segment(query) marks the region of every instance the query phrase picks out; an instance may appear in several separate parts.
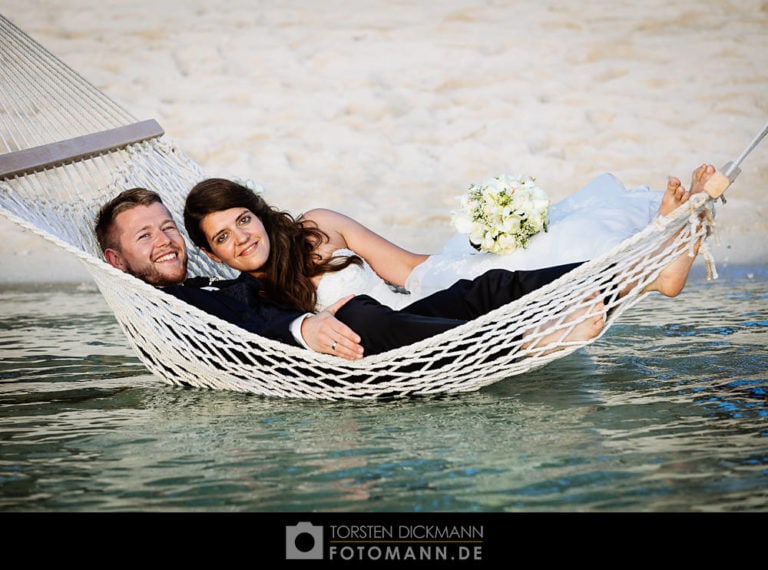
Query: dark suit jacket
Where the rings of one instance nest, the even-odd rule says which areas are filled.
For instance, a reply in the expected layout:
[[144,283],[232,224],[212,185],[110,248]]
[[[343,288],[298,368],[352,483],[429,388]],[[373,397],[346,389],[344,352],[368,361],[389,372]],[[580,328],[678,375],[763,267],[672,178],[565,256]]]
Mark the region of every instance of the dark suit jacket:
[[[420,300],[398,311],[390,308],[365,295],[359,295],[348,302],[336,313],[336,317],[360,335],[365,354],[370,355],[407,345],[450,329],[515,300],[563,275],[580,264],[579,263],[531,271],[518,271],[492,270],[473,280],[460,280],[451,287]],[[254,333],[293,345],[298,345],[290,331],[290,325],[302,312],[283,307],[260,296],[261,282],[244,272],[235,280],[210,283],[203,279],[189,280],[185,285],[168,287],[166,291],[208,312]],[[205,284],[216,286],[216,291],[200,288]]]
[[195,278],[187,280],[184,285],[177,285],[163,288],[165,291],[204,311],[259,335],[295,346],[299,346],[290,331],[290,324],[304,313],[299,311],[285,308],[259,298],[260,282],[246,274],[242,274],[237,280],[212,282],[207,278]]

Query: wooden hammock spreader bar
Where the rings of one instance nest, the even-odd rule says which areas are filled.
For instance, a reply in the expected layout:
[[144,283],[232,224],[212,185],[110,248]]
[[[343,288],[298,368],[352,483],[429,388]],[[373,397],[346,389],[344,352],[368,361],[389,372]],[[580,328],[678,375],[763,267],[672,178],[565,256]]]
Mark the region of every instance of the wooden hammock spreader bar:
[[111,129],[74,138],[0,155],[0,180],[24,175],[84,159],[163,135],[164,131],[157,121],[151,119]]

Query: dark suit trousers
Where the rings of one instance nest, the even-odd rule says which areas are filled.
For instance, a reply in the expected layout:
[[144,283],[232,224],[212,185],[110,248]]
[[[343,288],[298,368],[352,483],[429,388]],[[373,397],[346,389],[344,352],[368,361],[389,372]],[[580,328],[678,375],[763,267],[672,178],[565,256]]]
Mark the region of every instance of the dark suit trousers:
[[473,280],[460,280],[449,288],[417,301],[398,311],[384,305],[365,295],[357,296],[346,304],[336,313],[336,317],[360,335],[366,356],[375,354],[410,344],[458,326],[511,302],[553,281],[581,264],[577,263],[529,271],[492,270]]

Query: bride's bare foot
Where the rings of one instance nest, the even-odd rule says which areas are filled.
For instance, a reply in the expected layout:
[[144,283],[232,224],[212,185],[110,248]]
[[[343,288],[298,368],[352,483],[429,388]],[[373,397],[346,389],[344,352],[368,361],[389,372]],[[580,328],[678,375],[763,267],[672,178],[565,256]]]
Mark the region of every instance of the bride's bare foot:
[[694,170],[692,177],[690,192],[685,189],[680,180],[674,177],[669,177],[666,190],[662,198],[658,214],[665,217],[688,200],[692,194],[704,191],[704,186],[709,178],[714,174],[716,169],[712,165],[706,164]]
[[[689,255],[687,252],[681,255],[662,270],[657,278],[644,291],[655,291],[669,297],[675,297],[681,293],[701,244],[701,239],[695,245],[693,255]],[[716,171],[713,165],[705,164],[693,171],[690,192],[686,191],[678,179],[674,178],[669,179],[665,193],[662,199],[659,214],[665,216],[687,201],[692,194],[704,191],[704,185]]]
[[[605,307],[603,301],[599,297],[599,293],[595,293],[585,300],[589,305],[580,308],[564,317],[554,319],[539,326],[527,335],[531,339],[522,346],[540,356],[548,354],[574,344],[587,342],[597,337],[601,332],[605,324]],[[551,328],[553,332],[546,332]]]
[[669,214],[682,204],[686,202],[690,195],[686,190],[679,179],[671,176],[668,180],[666,190],[662,198],[658,214],[662,216],[665,216]]

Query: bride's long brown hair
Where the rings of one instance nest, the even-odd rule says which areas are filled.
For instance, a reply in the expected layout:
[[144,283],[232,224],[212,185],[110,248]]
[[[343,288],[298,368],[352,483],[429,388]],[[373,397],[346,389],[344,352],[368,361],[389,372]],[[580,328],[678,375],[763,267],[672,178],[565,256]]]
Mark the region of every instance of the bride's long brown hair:
[[261,279],[263,286],[262,295],[285,306],[308,312],[314,312],[317,298],[316,289],[310,278],[323,273],[342,269],[351,264],[361,264],[362,260],[357,256],[342,256],[323,261],[317,250],[319,245],[329,240],[328,236],[313,223],[297,220],[290,214],[272,207],[260,196],[247,187],[230,180],[219,178],[209,178],[195,185],[186,198],[184,213],[184,224],[192,242],[210,253],[212,249],[200,227],[203,218],[212,213],[233,208],[244,208],[249,210],[262,221],[270,242],[270,252],[267,260],[261,270],[265,273]]

